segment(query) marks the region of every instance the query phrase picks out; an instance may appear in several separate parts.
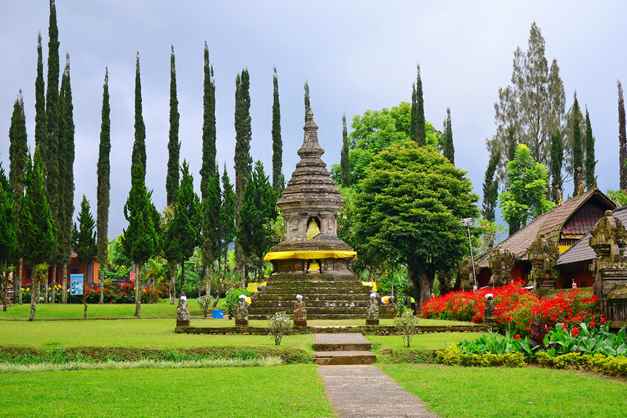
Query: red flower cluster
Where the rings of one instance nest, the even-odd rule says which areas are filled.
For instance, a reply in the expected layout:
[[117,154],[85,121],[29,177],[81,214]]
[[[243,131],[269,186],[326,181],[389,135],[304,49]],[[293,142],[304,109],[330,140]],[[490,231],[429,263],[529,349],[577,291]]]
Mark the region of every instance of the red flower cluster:
[[591,296],[580,289],[571,289],[559,292],[553,296],[541,298],[532,292],[522,288],[522,282],[518,281],[501,287],[480,290],[476,292],[452,292],[440,297],[434,297],[424,304],[422,308],[422,317],[431,318],[470,321],[479,323],[485,321],[486,294],[492,294],[495,300],[493,318],[499,325],[509,328],[512,332],[523,335],[531,335],[535,338],[542,338],[544,334],[558,323],[563,323],[566,327],[584,322],[588,322],[592,327],[596,326],[597,319],[603,324],[604,318],[596,318],[594,313],[597,301],[596,296]]

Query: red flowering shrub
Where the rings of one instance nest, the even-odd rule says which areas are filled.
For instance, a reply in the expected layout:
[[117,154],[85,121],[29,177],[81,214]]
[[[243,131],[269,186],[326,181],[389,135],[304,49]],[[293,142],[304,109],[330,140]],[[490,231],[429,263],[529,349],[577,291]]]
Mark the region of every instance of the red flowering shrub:
[[536,341],[542,341],[544,335],[558,323],[562,323],[568,326],[584,322],[589,323],[592,327],[596,326],[597,320],[604,320],[595,317],[595,309],[598,298],[589,295],[579,289],[572,289],[561,291],[550,297],[539,298],[536,294],[523,288],[521,282],[518,281],[501,287],[484,289],[475,292],[469,291],[465,292],[461,291],[451,292],[443,296],[432,298],[423,305],[422,310],[423,317],[427,318],[448,319],[470,321],[478,323],[483,322],[485,318],[486,295],[491,293],[495,301],[493,313],[493,318],[496,323],[516,334],[529,335]]

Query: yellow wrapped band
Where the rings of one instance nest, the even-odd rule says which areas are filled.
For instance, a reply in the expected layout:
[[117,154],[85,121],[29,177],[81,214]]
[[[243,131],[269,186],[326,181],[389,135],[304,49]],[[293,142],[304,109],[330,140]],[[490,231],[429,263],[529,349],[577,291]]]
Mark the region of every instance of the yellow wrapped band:
[[358,254],[354,251],[350,250],[298,250],[296,251],[286,251],[270,252],[265,255],[264,260],[265,261],[297,259],[307,260],[332,259],[344,259],[353,258]]

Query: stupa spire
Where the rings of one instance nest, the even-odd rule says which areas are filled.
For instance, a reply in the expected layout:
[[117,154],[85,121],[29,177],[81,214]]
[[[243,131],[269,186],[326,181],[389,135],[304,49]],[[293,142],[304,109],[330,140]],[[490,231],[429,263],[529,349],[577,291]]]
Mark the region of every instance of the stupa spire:
[[318,139],[318,127],[315,121],[313,112],[310,108],[306,109],[304,129],[304,138],[303,143],[297,152],[301,159],[310,158],[319,158],[323,155],[325,151],[320,145]]

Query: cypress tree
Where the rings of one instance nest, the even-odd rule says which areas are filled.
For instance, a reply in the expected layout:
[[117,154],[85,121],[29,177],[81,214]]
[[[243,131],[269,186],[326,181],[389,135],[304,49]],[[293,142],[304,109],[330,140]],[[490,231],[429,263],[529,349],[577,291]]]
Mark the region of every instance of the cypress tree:
[[485,172],[483,186],[483,193],[482,216],[485,219],[491,222],[495,222],[495,214],[498,196],[498,181],[495,175],[500,159],[501,159],[500,148],[497,142],[493,141],[490,148],[490,155],[488,165]]
[[18,198],[22,196],[24,192],[25,182],[26,168],[29,163],[30,158],[28,154],[27,136],[23,98],[22,99],[21,90],[19,95],[14,103],[9,134],[9,155],[10,163],[9,184],[14,195]]
[[[236,209],[236,224],[238,228],[241,223],[240,211],[243,203],[245,191],[252,172],[252,159],[250,153],[250,143],[252,138],[250,108],[250,82],[248,70],[244,69],[236,78],[235,123],[236,140],[234,157],[235,173]],[[242,283],[245,284],[247,280],[244,261],[240,240],[238,239],[236,243],[236,252],[237,266],[242,276]]]
[[311,109],[310,94],[309,85],[307,81],[306,80],[304,87],[304,98],[305,116]]
[[342,185],[345,187],[350,187],[351,183],[350,163],[349,150],[350,147],[347,129],[346,117],[347,116],[343,115],[342,120],[342,145],[340,166],[341,172]]
[[588,191],[597,187],[595,171],[596,164],[595,151],[595,139],[592,132],[591,123],[588,110],[586,109],[585,121],[586,125],[585,152],[585,178],[586,188]]
[[40,151],[36,146],[32,170],[28,171],[27,189],[20,208],[19,223],[18,231],[21,250],[24,258],[33,269],[32,279],[31,306],[29,317],[30,322],[35,319],[37,302],[39,295],[39,287],[42,280],[47,279],[48,271],[48,263],[56,253],[56,247],[54,225],[52,214],[49,204],[45,187],[44,169]]
[[618,110],[619,132],[619,167],[620,187],[622,191],[627,191],[627,132],[625,110],[624,98],[622,85],[620,81],[617,82],[618,94]]
[[108,229],[110,198],[110,153],[111,149],[110,136],[110,110],[108,80],[108,69],[105,67],[105,76],[103,86],[101,117],[101,123],[99,147],[99,154],[97,166],[97,248],[98,258],[101,266],[99,279],[100,287],[100,303],[103,303],[104,279],[104,267],[108,265]]
[[50,208],[53,214],[53,219],[56,225],[59,219],[59,171],[57,155],[58,155],[59,131],[59,75],[60,71],[59,56],[59,44],[55,0],[50,0],[49,31],[48,54],[48,65],[46,99],[46,136],[45,145],[41,149],[43,161],[45,165],[46,185]]
[[169,125],[169,136],[168,149],[169,155],[167,171],[166,185],[167,205],[169,206],[173,204],[176,198],[177,191],[179,184],[179,156],[180,152],[179,129],[179,118],[176,77],[175,58],[174,47],[171,45],[170,64],[170,102]]
[[222,200],[220,210],[220,220],[221,250],[223,261],[223,271],[226,271],[228,267],[228,249],[230,244],[235,240],[236,232],[235,216],[236,210],[236,196],[225,166],[222,175]]
[[255,268],[257,275],[263,271],[263,257],[272,244],[272,221],[276,216],[276,196],[267,176],[265,175],[263,164],[259,161],[257,161],[250,181],[246,189],[243,203],[240,214],[242,221],[239,226],[238,236],[241,242],[242,247],[247,258],[251,261]]
[[443,155],[453,164],[455,163],[454,158],[454,146],[452,128],[450,107],[446,109],[447,114],[446,119],[444,125],[444,130],[442,147]]
[[213,68],[209,60],[209,52],[206,42],[203,53],[203,72],[204,76],[203,89],[203,149],[201,175],[201,188],[202,204],[200,208],[200,215],[201,219],[199,233],[202,232],[202,247],[204,280],[206,284],[210,283],[210,277],[213,272],[214,262],[220,257],[219,239],[220,183],[220,178],[216,163],[216,142],[217,138],[216,127],[215,82]]
[[75,244],[75,248],[77,255],[79,261],[87,266],[87,276],[84,282],[82,299],[84,307],[83,314],[83,318],[87,320],[87,300],[89,284],[92,280],[92,275],[93,259],[97,254],[96,233],[95,228],[96,224],[92,215],[90,205],[85,195],[82,196],[81,207],[78,220],[78,228],[75,227],[76,231]]
[[3,311],[7,311],[8,301],[9,275],[9,266],[15,262],[17,253],[17,244],[16,211],[14,194],[12,193],[10,184],[8,179],[1,164],[0,165],[0,219],[4,220],[0,224],[0,296],[2,299]]
[[[181,287],[183,287],[185,276],[185,261],[191,257],[195,248],[200,242],[199,208],[200,204],[198,197],[195,193],[193,187],[193,178],[189,171],[189,167],[186,161],[183,161],[181,172],[181,181],[175,202],[172,217],[166,228],[165,235],[165,253],[168,260],[180,265],[181,269]],[[176,289],[172,289],[173,294]]]
[[410,123],[409,130],[410,128],[409,136],[411,139],[416,140],[416,132],[417,128],[416,111],[417,104],[416,89],[416,84],[412,82],[412,94],[411,98],[410,119]]
[[562,171],[564,152],[560,131],[556,129],[552,134],[550,148],[551,168],[550,172],[551,176],[551,200],[558,205],[562,203],[563,197],[563,180]]
[[571,118],[572,133],[573,143],[572,142],[573,149],[574,195],[579,195],[582,190],[580,185],[582,185],[584,180],[584,151],[580,123],[581,114],[576,93],[575,94]]
[[[73,171],[75,156],[75,150],[72,91],[71,87],[70,64],[69,55],[66,55],[66,64],[62,78],[61,91],[59,98],[59,135],[57,165],[59,169],[58,190],[59,215],[57,224],[59,247],[59,254],[62,265],[62,286],[63,290],[62,300],[65,304],[67,280],[67,265],[71,251],[72,218],[74,214],[74,192],[75,188]],[[53,300],[55,300],[56,292],[53,287]],[[56,281],[56,277],[52,279]]]
[[272,144],[273,148],[272,165],[272,176],[273,186],[276,192],[280,194],[284,187],[284,177],[282,173],[282,160],[283,154],[281,132],[280,109],[278,78],[276,68],[274,68],[273,77],[273,95],[272,118]]
[[423,88],[421,77],[421,73],[420,66],[417,66],[416,91],[415,119],[416,128],[416,132],[415,137],[418,144],[422,146],[426,145],[425,115],[424,109]]
[[41,33],[38,34],[37,55],[37,65],[35,87],[35,144],[41,147],[45,147],[45,139],[47,134],[46,121],[45,87],[44,82],[42,48],[42,40]]
[[213,66],[210,64],[208,47],[205,41],[203,53],[203,116],[202,139],[202,154],[201,181],[201,195],[204,202],[207,198],[207,192],[209,185],[216,172],[216,126],[215,103],[215,86]]
[[135,91],[135,127],[131,172],[131,189],[124,209],[125,217],[128,222],[128,227],[123,233],[123,244],[126,252],[134,262],[135,272],[135,315],[138,319],[141,314],[141,277],[143,265],[158,249],[159,241],[155,219],[158,215],[150,199],[151,195],[147,190],[145,185],[146,167],[145,128],[142,111],[140,65],[138,52],[136,60]]

